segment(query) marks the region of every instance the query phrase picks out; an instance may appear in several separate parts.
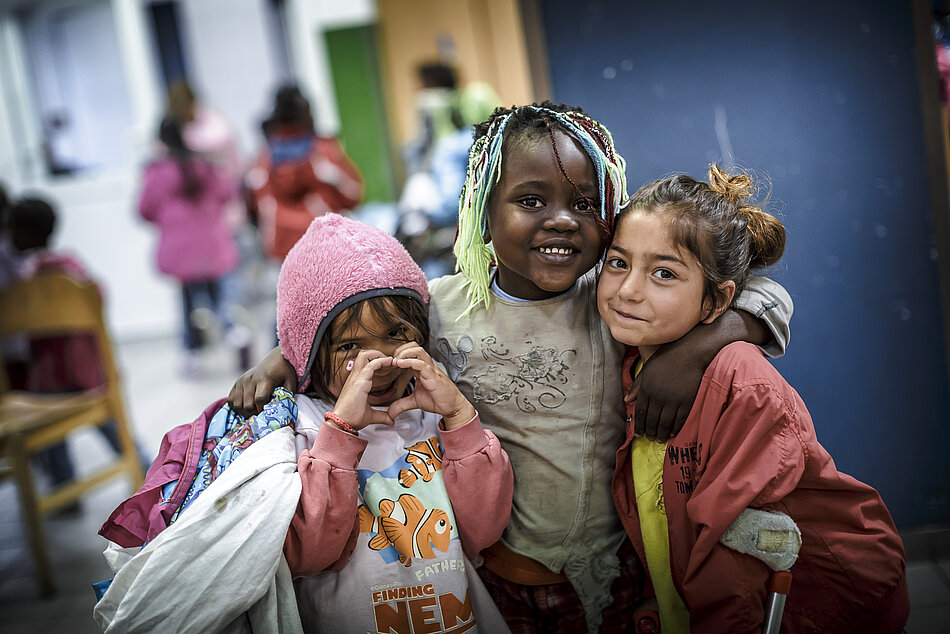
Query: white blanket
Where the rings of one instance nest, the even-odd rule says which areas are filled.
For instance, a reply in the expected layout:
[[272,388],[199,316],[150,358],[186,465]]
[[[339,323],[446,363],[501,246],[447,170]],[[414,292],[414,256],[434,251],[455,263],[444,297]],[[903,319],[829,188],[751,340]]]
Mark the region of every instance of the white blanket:
[[136,554],[111,543],[104,555],[115,573],[113,582],[94,610],[94,618],[104,632],[302,632],[290,572],[281,550],[302,489],[297,471],[293,428],[285,427],[252,444],[216,479],[176,521]]

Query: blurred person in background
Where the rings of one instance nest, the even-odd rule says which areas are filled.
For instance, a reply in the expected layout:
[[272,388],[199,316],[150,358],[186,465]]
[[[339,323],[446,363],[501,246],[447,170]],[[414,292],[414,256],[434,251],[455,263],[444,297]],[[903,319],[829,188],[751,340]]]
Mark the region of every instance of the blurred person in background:
[[427,62],[417,66],[417,74],[420,87],[414,98],[418,129],[416,139],[407,144],[403,151],[406,173],[409,175],[430,169],[433,149],[439,140],[454,133],[461,126],[457,116],[458,82],[457,71],[452,66],[439,62]]
[[[437,89],[425,88],[423,94],[434,91],[446,101],[446,109],[436,109],[422,116],[422,138],[417,149],[422,152],[418,160],[406,161],[416,170],[408,176],[398,203],[400,219],[397,235],[423,269],[429,280],[454,272],[455,258],[452,252],[458,215],[459,198],[466,174],[474,127],[478,123],[487,119],[502,102],[490,84],[482,82],[470,82],[460,92],[453,89],[450,94]],[[423,104],[439,103],[435,96],[417,100]],[[421,150],[427,138],[431,141],[431,146]],[[451,128],[436,123],[448,120]]]
[[5,188],[0,183],[0,289],[4,288],[19,278],[19,260],[10,240],[7,228],[10,202]]
[[[105,375],[94,334],[76,334],[37,337],[22,341],[23,345],[14,347],[15,354],[8,358],[5,347],[6,366],[11,388],[37,393],[58,394],[86,391],[104,385]],[[55,210],[48,202],[39,198],[24,198],[10,206],[6,220],[7,235],[18,262],[17,277],[24,279],[51,273],[60,273],[82,282],[93,281],[80,261],[73,255],[50,247],[57,220]],[[75,468],[67,443],[63,442],[49,447],[37,454],[37,459],[53,488],[75,479]],[[121,449],[116,423],[110,422],[97,428],[117,455]],[[80,510],[80,502],[64,507],[60,513],[70,514]],[[149,463],[142,458],[143,467]]]
[[166,116],[173,118],[181,125],[184,143],[191,151],[205,159],[213,162],[223,169],[226,175],[237,181],[242,177],[245,166],[237,147],[232,128],[222,115],[199,100],[190,84],[182,79],[169,85],[166,107]]
[[359,171],[349,158],[336,138],[317,134],[310,104],[295,84],[280,86],[275,95],[273,109],[261,126],[266,143],[246,178],[252,212],[256,215],[265,254],[275,261],[282,261],[289,250],[304,233],[313,219],[331,212],[344,213],[357,207],[362,202],[363,184]]
[[[243,176],[247,168],[247,162],[240,154],[233,129],[225,117],[200,99],[187,81],[179,80],[169,85],[165,114],[179,123],[184,144],[193,154],[218,166],[220,175],[239,193],[243,187]],[[235,269],[223,275],[220,280],[221,306],[229,321],[246,327],[232,329],[231,336],[247,338],[252,319],[246,308],[257,298],[257,280],[263,268],[259,237],[255,226],[250,222],[244,195],[232,197],[225,205],[225,218],[234,235],[238,247],[239,259]],[[199,308],[200,322],[208,323],[214,316]],[[250,341],[231,341],[234,346],[250,345]]]
[[243,370],[249,361],[251,333],[244,326],[236,326],[224,308],[222,300],[222,278],[238,266],[239,254],[232,228],[227,219],[228,204],[237,197],[236,185],[218,165],[195,153],[184,142],[181,123],[173,117],[164,117],[159,134],[160,143],[154,159],[145,169],[138,208],[141,217],[157,226],[160,234],[157,255],[158,270],[178,280],[181,286],[185,357],[183,369],[186,376],[193,376],[198,370],[198,352],[203,345],[211,314],[225,332],[225,338],[236,350],[239,369]]

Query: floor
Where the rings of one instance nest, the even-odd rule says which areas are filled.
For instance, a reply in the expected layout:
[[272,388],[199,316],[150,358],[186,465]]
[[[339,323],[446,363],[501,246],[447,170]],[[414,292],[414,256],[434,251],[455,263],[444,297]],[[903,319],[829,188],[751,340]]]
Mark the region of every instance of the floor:
[[[0,634],[63,632],[82,634],[99,631],[91,617],[95,599],[90,584],[111,576],[101,554],[106,541],[96,534],[100,525],[129,492],[124,482],[114,481],[83,500],[82,512],[72,517],[48,518],[45,523],[60,593],[54,599],[39,600],[32,575],[32,569],[16,508],[16,494],[10,482],[0,485],[0,508],[8,509],[0,519]],[[214,399],[226,394],[237,374],[235,353],[221,346],[204,354],[198,374],[187,379],[180,374],[181,361],[175,339],[166,338],[123,344],[118,350],[130,415],[140,444],[149,455],[155,455],[164,432],[196,415]],[[931,531],[917,531],[904,535],[907,551],[912,612],[906,628],[907,634],[934,634],[950,632],[950,526]],[[79,470],[93,469],[110,449],[96,433],[78,435],[71,447]],[[257,342],[256,359],[269,349],[272,342],[263,339]]]

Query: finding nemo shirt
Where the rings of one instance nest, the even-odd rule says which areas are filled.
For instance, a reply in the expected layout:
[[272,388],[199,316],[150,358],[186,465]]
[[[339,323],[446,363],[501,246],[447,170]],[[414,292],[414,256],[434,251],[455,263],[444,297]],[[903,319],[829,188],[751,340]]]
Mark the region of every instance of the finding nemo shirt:
[[[443,480],[442,465],[443,452],[438,429],[439,416],[413,410],[397,417],[394,426],[372,425],[360,430],[360,437],[369,441],[357,467],[359,494],[359,533],[354,551],[344,567],[295,580],[301,620],[305,631],[366,633],[375,632],[435,633],[440,632],[505,632],[509,631],[462,548],[453,511]],[[298,453],[311,447],[328,408],[326,403],[299,396]]]

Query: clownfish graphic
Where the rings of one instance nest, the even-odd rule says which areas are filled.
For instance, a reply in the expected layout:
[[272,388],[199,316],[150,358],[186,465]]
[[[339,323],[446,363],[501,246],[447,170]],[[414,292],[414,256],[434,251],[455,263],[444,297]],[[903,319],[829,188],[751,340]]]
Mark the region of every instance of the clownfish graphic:
[[359,533],[370,532],[377,533],[381,532],[379,528],[379,518],[374,515],[365,504],[361,504],[358,508]]
[[[398,504],[388,499],[382,499],[379,505],[380,513],[379,522],[381,530],[368,544],[374,550],[382,550],[392,545],[400,552],[399,561],[407,567],[411,565],[412,557],[431,559],[436,557],[434,549],[444,552],[448,549],[451,538],[451,525],[447,513],[440,509],[426,509],[416,497],[403,493],[397,500]],[[360,507],[360,530],[363,531],[364,515]]]
[[418,442],[406,448],[408,453],[405,459],[410,465],[412,469],[400,469],[399,474],[399,481],[403,487],[409,488],[420,478],[426,482],[431,481],[437,471],[442,469],[442,451],[437,437],[433,436],[427,440]]

